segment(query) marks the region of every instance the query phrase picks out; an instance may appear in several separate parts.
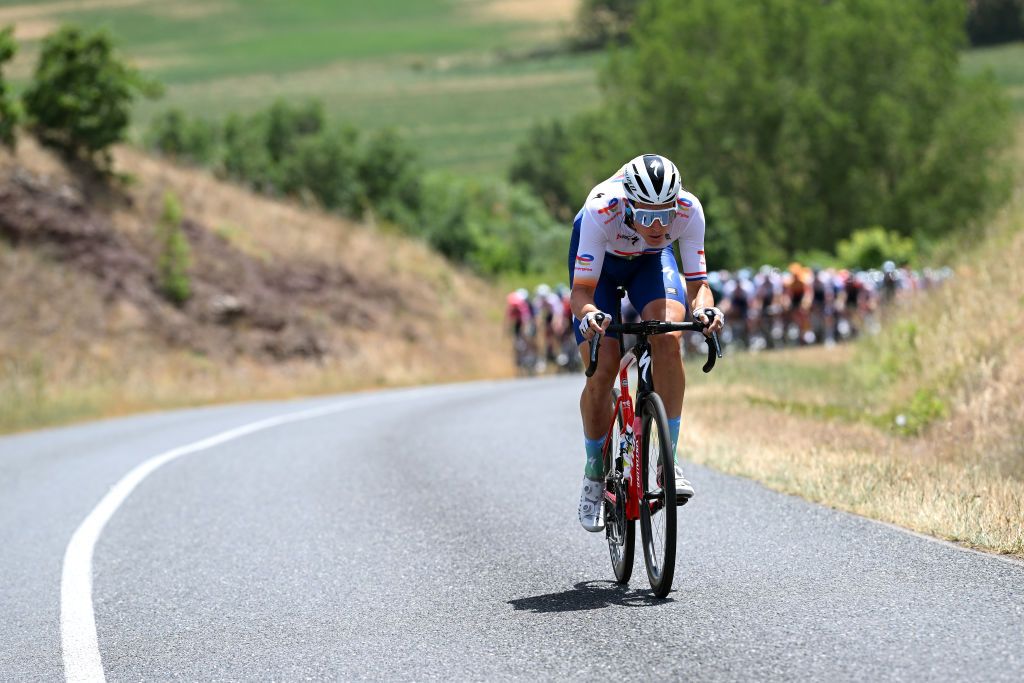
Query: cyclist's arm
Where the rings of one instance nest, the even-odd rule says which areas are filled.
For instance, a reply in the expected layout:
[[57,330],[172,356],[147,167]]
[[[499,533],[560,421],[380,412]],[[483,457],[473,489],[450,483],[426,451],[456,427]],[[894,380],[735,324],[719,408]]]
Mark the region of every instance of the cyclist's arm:
[[582,320],[587,313],[600,311],[594,303],[595,287],[583,284],[574,284],[570,296],[570,304],[573,314],[577,320]]
[[587,313],[599,311],[594,302],[594,294],[599,280],[608,243],[608,237],[594,216],[593,207],[589,204],[584,207],[577,250],[574,255],[574,267],[572,288],[570,296],[570,307],[577,320],[582,320]]

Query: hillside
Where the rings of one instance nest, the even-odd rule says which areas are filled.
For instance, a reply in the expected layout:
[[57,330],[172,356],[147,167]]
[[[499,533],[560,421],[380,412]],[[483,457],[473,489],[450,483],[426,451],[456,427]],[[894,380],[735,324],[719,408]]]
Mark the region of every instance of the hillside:
[[[57,160],[24,137],[16,157],[0,154],[0,368],[0,429],[9,430],[136,410],[213,401],[262,398],[511,374],[510,363],[501,343],[500,299],[489,285],[454,268],[423,245],[311,210],[253,195],[199,171],[173,167],[128,148],[117,150],[115,166],[135,179],[124,191],[107,191],[68,172]],[[155,229],[167,191],[175,193],[183,207],[183,226],[192,251],[192,298],[180,309],[163,298],[157,289]]]

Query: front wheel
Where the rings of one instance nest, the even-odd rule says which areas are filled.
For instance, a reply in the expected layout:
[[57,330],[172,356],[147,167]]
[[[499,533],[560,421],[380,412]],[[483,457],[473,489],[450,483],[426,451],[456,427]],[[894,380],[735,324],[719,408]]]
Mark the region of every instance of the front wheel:
[[674,574],[676,543],[676,503],[674,473],[674,461],[666,413],[661,398],[655,393],[650,393],[641,407],[642,430],[639,474],[644,494],[640,504],[640,519],[643,548],[649,581],[656,596],[662,598],[670,592]]
[[625,426],[622,413],[618,406],[619,390],[613,387],[612,396],[616,410],[616,429],[605,448],[606,489],[616,497],[614,505],[606,496],[604,503],[604,511],[606,523],[606,534],[613,571],[617,582],[621,584],[627,584],[632,573],[635,545],[635,522],[626,518],[625,504],[626,488],[622,478],[623,466],[619,451],[621,442],[625,437]]

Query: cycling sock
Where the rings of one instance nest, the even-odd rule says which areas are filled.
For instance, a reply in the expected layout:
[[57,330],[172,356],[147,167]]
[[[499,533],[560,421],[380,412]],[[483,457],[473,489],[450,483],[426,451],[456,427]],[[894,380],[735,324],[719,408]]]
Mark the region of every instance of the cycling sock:
[[673,458],[674,462],[678,463],[677,453],[677,449],[680,430],[681,417],[678,417],[667,420],[670,432],[672,447]]
[[602,480],[604,476],[604,468],[603,464],[602,451],[606,436],[603,436],[598,439],[588,439],[585,437],[586,458],[585,475],[588,479],[596,481]]

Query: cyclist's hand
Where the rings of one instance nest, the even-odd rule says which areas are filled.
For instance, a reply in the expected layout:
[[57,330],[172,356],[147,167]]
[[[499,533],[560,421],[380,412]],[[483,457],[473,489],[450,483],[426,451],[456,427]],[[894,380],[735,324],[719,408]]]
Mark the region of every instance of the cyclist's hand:
[[716,307],[709,307],[705,308],[699,308],[693,311],[693,316],[694,320],[701,323],[706,326],[703,332],[705,336],[710,337],[712,333],[720,332],[724,326],[725,317],[722,311]]
[[[586,314],[583,319],[579,321],[579,331],[587,341],[592,340],[595,335],[603,334],[611,322],[611,316],[599,311],[593,311]],[[598,320],[598,315],[602,316],[600,323]]]

